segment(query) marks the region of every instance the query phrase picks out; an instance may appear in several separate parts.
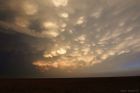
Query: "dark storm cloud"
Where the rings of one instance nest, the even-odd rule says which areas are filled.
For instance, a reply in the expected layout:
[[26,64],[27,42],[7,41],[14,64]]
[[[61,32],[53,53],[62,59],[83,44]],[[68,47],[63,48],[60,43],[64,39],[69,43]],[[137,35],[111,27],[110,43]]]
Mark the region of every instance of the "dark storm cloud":
[[[90,67],[79,69],[86,73],[109,73],[125,71],[125,70],[130,71],[127,68],[131,67],[130,63],[130,59],[134,64],[130,70],[135,70],[135,64],[140,64],[139,61],[140,61],[139,57],[135,57],[133,60],[133,56],[139,56],[140,48],[140,39],[139,37],[140,33],[139,28],[140,30],[140,11],[139,13],[140,5],[140,1],[138,0],[77,0],[51,0],[53,1],[47,0],[23,0],[19,1],[15,0],[0,0],[0,32],[5,34],[5,32],[10,34],[12,32],[18,35],[23,34],[21,41],[27,43],[23,43],[23,47],[20,48],[24,50],[34,51],[39,50],[41,56],[43,60],[34,63],[37,67],[41,68],[40,65],[45,66],[45,70],[50,68],[55,69],[63,69],[64,66],[70,66],[70,68],[78,68],[86,65]],[[32,39],[24,38],[27,36],[32,37]],[[25,44],[29,47],[23,48]],[[79,73],[79,70],[73,72]],[[33,38],[37,38],[34,42]],[[138,61],[132,61],[136,59]],[[110,73],[106,75],[111,75]],[[14,41],[18,43],[18,41]]]

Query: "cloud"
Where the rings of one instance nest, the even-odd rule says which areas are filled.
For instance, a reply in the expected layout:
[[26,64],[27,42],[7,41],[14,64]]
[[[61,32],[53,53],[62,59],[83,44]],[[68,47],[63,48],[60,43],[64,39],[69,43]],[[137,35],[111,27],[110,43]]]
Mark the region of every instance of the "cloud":
[[[121,55],[127,54],[135,53],[140,51],[140,40],[139,36],[140,34],[139,29],[140,19],[139,21],[140,16],[139,12],[140,4],[139,0],[129,0],[125,1],[119,0],[64,0],[38,0],[32,1],[34,0],[17,1],[21,3],[18,5],[14,4],[17,0],[13,0],[10,2],[2,2],[5,4],[1,7],[5,7],[0,10],[0,14],[1,16],[4,10],[6,16],[14,14],[14,16],[9,18],[9,17],[2,21],[2,16],[0,22],[0,26],[11,29],[14,29],[14,31],[36,37],[43,38],[50,38],[53,42],[53,46],[46,50],[43,55],[45,60],[41,60],[33,63],[35,66],[46,69],[66,69],[70,66],[70,71],[74,69],[93,66],[99,64],[101,64],[107,60]],[[11,9],[8,8],[11,7]]]

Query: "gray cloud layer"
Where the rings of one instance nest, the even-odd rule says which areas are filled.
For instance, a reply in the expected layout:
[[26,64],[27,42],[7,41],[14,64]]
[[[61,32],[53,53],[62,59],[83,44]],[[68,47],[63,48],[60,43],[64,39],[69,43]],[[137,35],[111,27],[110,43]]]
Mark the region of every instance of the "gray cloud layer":
[[[109,60],[112,62],[112,67],[118,63],[114,63],[121,60],[114,59],[121,55],[123,58],[122,60],[126,59],[126,55],[132,54],[139,53],[140,49],[140,39],[139,37],[140,33],[139,28],[140,30],[140,11],[139,13],[140,5],[140,1],[138,0],[79,0],[51,0],[53,1],[47,0],[25,0],[23,1],[11,0],[6,1],[2,0],[0,7],[0,26],[4,28],[12,29],[17,32],[40,38],[49,38],[54,42],[52,47],[44,52],[44,56],[47,60],[47,63],[46,60],[32,63],[38,67],[47,69],[47,70],[51,68],[55,69],[57,68],[62,69],[66,67],[74,68],[82,67],[86,65],[90,66],[94,65],[90,71],[95,69],[97,63],[99,63],[103,69],[103,63]],[[53,58],[57,61],[50,62],[50,57],[58,57],[58,59]],[[97,71],[92,71],[95,72]]]

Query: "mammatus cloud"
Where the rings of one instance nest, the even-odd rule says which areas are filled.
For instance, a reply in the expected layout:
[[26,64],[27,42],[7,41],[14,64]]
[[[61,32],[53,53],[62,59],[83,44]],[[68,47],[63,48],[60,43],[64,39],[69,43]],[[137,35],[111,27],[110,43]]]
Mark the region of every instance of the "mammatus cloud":
[[15,5],[16,0],[10,0],[12,2],[4,3],[12,9],[8,11],[16,12],[13,18],[5,21],[0,21],[0,25],[12,28],[21,33],[27,34],[35,37],[44,38],[50,38],[53,42],[53,46],[45,50],[43,55],[44,59],[33,62],[33,65],[43,70],[55,69],[72,70],[85,67],[90,67],[103,62],[108,59],[114,57],[128,53],[139,52],[140,50],[140,39],[139,37],[140,33],[139,29],[140,19],[140,14],[139,12],[140,4],[139,0],[129,0],[125,1],[119,0],[31,0],[17,1],[21,3],[19,5]]

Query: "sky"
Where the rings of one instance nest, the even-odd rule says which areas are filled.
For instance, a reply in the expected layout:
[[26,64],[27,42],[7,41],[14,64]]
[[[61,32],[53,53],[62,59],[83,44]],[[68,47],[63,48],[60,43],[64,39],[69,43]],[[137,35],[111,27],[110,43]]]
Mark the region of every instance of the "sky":
[[38,77],[42,78],[73,77],[101,77],[136,76],[140,76],[140,39],[139,37],[140,33],[139,28],[140,30],[140,11],[139,13],[140,5],[140,0],[19,0],[21,1],[13,0],[0,0],[0,77],[29,77],[34,78]]

